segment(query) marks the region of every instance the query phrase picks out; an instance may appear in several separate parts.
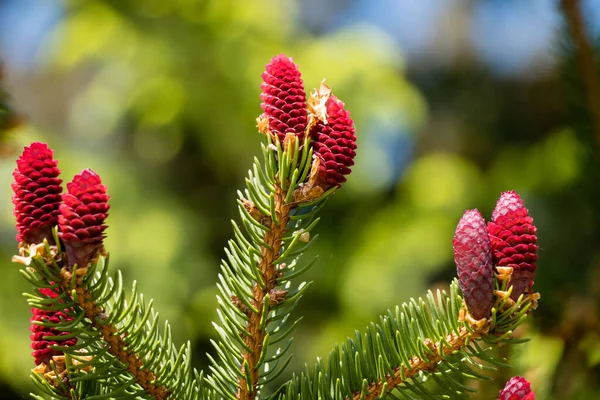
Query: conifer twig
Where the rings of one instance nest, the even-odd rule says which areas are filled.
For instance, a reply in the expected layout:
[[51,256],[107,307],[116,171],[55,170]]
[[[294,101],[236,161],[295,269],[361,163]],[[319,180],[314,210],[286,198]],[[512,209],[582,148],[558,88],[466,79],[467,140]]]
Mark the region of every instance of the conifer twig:
[[[244,376],[239,378],[237,399],[242,400],[250,400],[255,398],[257,393],[259,376],[258,362],[266,332],[266,323],[261,329],[261,322],[267,315],[271,308],[270,304],[264,305],[265,301],[271,302],[270,298],[277,285],[277,269],[276,264],[280,253],[283,237],[286,232],[286,227],[289,221],[291,205],[285,202],[285,193],[279,185],[275,185],[275,205],[276,219],[271,218],[264,239],[267,246],[262,246],[261,257],[259,267],[262,279],[265,284],[264,289],[259,285],[254,285],[252,303],[258,311],[257,313],[251,312],[248,322],[247,329],[250,335],[245,337],[244,341],[251,351],[244,351],[243,358],[242,372]],[[248,374],[252,380],[251,385],[245,381]],[[246,362],[248,367],[243,367]]]
[[[278,327],[268,327],[270,322],[284,323],[306,286],[302,284],[288,299],[289,268],[286,259],[295,267],[296,261],[291,255],[304,250],[294,249],[298,242],[311,243],[310,232],[317,222],[310,207],[323,200],[343,184],[354,162],[356,139],[353,122],[343,103],[331,94],[331,89],[323,83],[307,102],[300,72],[292,59],[284,55],[278,55],[266,66],[261,87],[262,108],[265,112],[257,119],[259,131],[269,138],[269,145],[265,149],[266,169],[261,183],[259,168],[248,180],[247,198],[242,197],[240,205],[242,214],[259,223],[258,229],[247,229],[257,253],[245,257],[252,260],[252,277],[233,286],[249,286],[242,294],[238,287],[232,289],[229,302],[245,315],[243,327],[227,318],[221,320],[240,334],[235,339],[242,344],[240,363],[229,370],[236,369],[235,374],[214,383],[218,391],[236,381],[237,386],[236,400],[252,400],[256,398],[261,387],[275,377],[278,359],[288,348],[278,351],[269,360],[265,359],[270,340],[277,342],[288,334],[278,332]],[[275,308],[287,303],[290,307],[277,316]],[[292,211],[304,207],[307,212],[292,216]],[[235,272],[244,275],[244,268],[238,265]],[[225,262],[223,271],[230,276],[229,267]],[[289,359],[279,367],[281,372]],[[262,365],[266,370],[261,376]],[[240,247],[246,246],[243,239]]]
[[490,377],[480,372],[506,365],[503,360],[489,353],[491,347],[525,341],[514,336],[515,330],[536,307],[541,296],[533,291],[538,252],[536,229],[533,220],[519,195],[513,191],[501,193],[489,223],[477,209],[465,211],[456,228],[453,247],[458,279],[453,281],[448,290],[429,291],[424,298],[412,299],[381,316],[379,322],[368,325],[364,331],[334,347],[327,360],[318,359],[313,370],[293,377],[278,393],[281,400],[313,400],[317,398],[325,400],[372,400],[389,396],[396,398],[394,391],[406,398],[437,398],[440,394],[423,383],[435,382],[444,395],[459,394],[475,390],[465,385],[460,378],[484,380]]
[[109,209],[106,186],[102,184],[99,176],[91,170],[87,169],[76,175],[67,186],[68,193],[63,194],[59,210],[58,224],[60,231],[58,235],[64,245],[66,257],[62,258],[60,264],[63,289],[72,295],[83,311],[93,328],[101,334],[102,340],[106,343],[108,352],[126,366],[127,370],[146,393],[158,400],[164,400],[169,396],[170,390],[163,386],[155,384],[157,374],[144,364],[143,356],[137,353],[126,340],[131,332],[130,328],[124,331],[119,329],[111,319],[110,313],[98,301],[97,291],[89,285],[90,263],[103,252],[103,233],[108,226],[104,223]]
[[561,0],[561,8],[574,43],[576,60],[581,74],[583,86],[586,93],[589,110],[593,125],[594,134],[598,151],[600,152],[600,84],[598,76],[597,68],[594,61],[594,56],[591,44],[586,35],[586,27],[581,13],[580,0]]
[[[386,379],[375,382],[371,382],[367,388],[368,394],[363,395],[362,391],[357,391],[353,396],[353,400],[373,400],[379,398],[384,391],[389,392],[416,375],[422,371],[435,371],[439,361],[463,348],[467,342],[478,339],[482,333],[471,331],[461,326],[458,336],[456,333],[452,333],[446,337],[444,341],[437,342],[427,341],[425,343],[431,350],[431,357],[427,359],[421,359],[415,355],[410,361],[410,369],[403,366],[396,367],[392,375],[388,375]],[[440,355],[440,346],[444,355]]]
[[61,273],[63,280],[63,288],[67,291],[75,290],[75,299],[84,312],[86,317],[91,321],[91,325],[101,333],[102,338],[108,345],[108,352],[124,364],[127,365],[127,369],[146,393],[158,400],[166,400],[170,392],[166,387],[154,384],[156,377],[154,373],[145,368],[144,363],[137,354],[128,349],[127,344],[122,336],[118,335],[118,328],[112,324],[105,323],[109,318],[105,309],[100,306],[94,301],[94,297],[87,287],[84,285],[83,281],[89,270],[88,266],[75,269],[75,277],[73,280],[73,274],[68,267],[63,267]]

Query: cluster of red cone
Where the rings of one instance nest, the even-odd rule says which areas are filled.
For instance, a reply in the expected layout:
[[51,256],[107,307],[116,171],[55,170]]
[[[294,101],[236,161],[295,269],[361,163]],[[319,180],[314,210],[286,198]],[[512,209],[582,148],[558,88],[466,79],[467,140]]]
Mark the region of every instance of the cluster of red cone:
[[[291,132],[301,137],[305,134],[308,114],[307,102],[302,79],[299,69],[292,59],[282,54],[273,57],[262,76],[263,78],[261,98],[264,102],[260,105],[264,111],[263,116],[268,120],[269,130],[283,142],[286,134]],[[354,124],[349,113],[344,107],[344,103],[332,95],[325,104],[327,115],[327,122],[319,120],[311,129],[309,133],[314,154],[320,159],[319,170],[320,180],[326,188],[336,186],[340,187],[346,180],[345,176],[349,174],[354,163],[356,140]]]
[[537,242],[536,229],[526,207],[518,194],[512,190],[501,194],[492,216],[492,221],[487,224],[478,210],[467,210],[457,225],[453,242],[455,261],[461,289],[470,313],[475,319],[487,318],[493,305],[494,267],[513,267],[510,283],[512,288],[511,299],[516,300],[522,293],[531,293],[537,267]]
[[35,142],[26,147],[17,161],[17,167],[13,174],[15,180],[12,186],[14,192],[12,200],[14,205],[13,211],[17,221],[17,241],[27,244],[42,243],[45,238],[52,243],[52,227],[59,224],[59,235],[66,249],[70,266],[86,266],[104,240],[103,232],[106,228],[105,221],[109,207],[106,187],[102,184],[99,176],[91,170],[85,170],[75,176],[72,182],[67,184],[68,193],[62,194],[62,181],[59,177],[60,172],[57,161],[53,159],[53,151],[44,143]]
[[[23,244],[30,245],[42,243],[45,239],[53,245],[52,227],[59,225],[59,235],[67,255],[67,259],[70,267],[78,266],[85,267],[101,247],[104,238],[103,232],[106,228],[105,221],[109,207],[106,187],[102,184],[99,176],[91,170],[85,170],[74,177],[73,181],[67,184],[67,193],[62,195],[62,181],[59,177],[60,172],[57,161],[53,157],[53,151],[44,143],[35,142],[26,147],[17,161],[17,166],[14,172],[13,194],[14,214],[16,218],[17,240]],[[30,328],[34,360],[37,365],[44,363],[48,364],[52,356],[62,354],[59,350],[50,348],[55,345],[64,346],[73,346],[76,342],[76,338],[59,338],[70,334],[53,327],[41,325],[35,322],[47,322],[53,324],[73,319],[62,311],[49,311],[33,308]],[[49,289],[41,289],[40,294],[48,298],[54,298],[58,295]]]

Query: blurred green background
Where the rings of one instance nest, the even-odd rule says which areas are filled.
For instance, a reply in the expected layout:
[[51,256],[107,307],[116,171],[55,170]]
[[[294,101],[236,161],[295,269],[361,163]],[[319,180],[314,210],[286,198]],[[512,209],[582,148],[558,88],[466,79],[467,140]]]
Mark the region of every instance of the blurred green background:
[[[479,386],[478,399],[493,399],[508,378],[519,373],[531,381],[539,399],[600,399],[600,328],[598,309],[600,294],[600,157],[573,53],[557,4],[548,0],[428,1],[380,0],[121,0],[94,1],[5,0],[0,3],[0,52],[12,105],[29,120],[4,139],[0,169],[0,327],[0,392],[3,398],[21,398],[32,390],[28,322],[30,313],[22,294],[30,289],[10,259],[16,250],[10,186],[14,161],[24,145],[39,139],[54,148],[65,181],[84,168],[93,168],[108,186],[111,202],[107,243],[112,267],[121,269],[129,282],[136,278],[140,290],[153,299],[162,317],[170,321],[178,344],[191,339],[197,368],[205,368],[216,315],[215,284],[224,245],[232,235],[230,219],[238,217],[235,197],[262,139],[254,125],[260,111],[259,87],[264,66],[274,54],[287,53],[300,66],[308,93],[325,77],[336,95],[346,102],[357,127],[358,149],[355,166],[346,185],[325,206],[318,229],[320,237],[306,258],[321,256],[306,278],[315,281],[295,313],[306,316],[296,331],[290,373],[300,369],[388,309],[431,288],[446,287],[455,274],[451,241],[456,224],[466,208],[478,208],[488,218],[501,191],[514,189],[522,195],[538,228],[540,259],[535,288],[543,296],[538,310],[518,334],[532,338],[528,344],[500,350],[515,367],[495,372],[496,381]],[[600,35],[600,1],[583,1],[589,36]]]

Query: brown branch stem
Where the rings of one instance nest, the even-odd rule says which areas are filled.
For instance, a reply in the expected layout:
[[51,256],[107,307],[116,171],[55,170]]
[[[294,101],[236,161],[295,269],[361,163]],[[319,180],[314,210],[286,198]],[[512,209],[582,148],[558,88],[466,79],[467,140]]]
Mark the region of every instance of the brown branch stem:
[[[379,398],[384,389],[389,392],[416,375],[421,371],[434,371],[437,367],[438,362],[447,356],[459,350],[464,347],[467,341],[471,341],[476,339],[482,334],[460,327],[459,334],[453,333],[447,336],[444,343],[432,341],[426,344],[432,351],[430,358],[425,359],[421,359],[415,356],[411,359],[409,368],[402,366],[395,368],[393,374],[386,377],[386,379],[371,383],[367,388],[368,392],[364,398],[366,400],[373,400]],[[362,392],[360,391],[354,393],[353,400],[360,400]],[[443,345],[442,356],[440,356],[438,349]]]
[[586,94],[590,115],[592,120],[595,139],[596,139],[597,151],[600,152],[600,84],[598,76],[597,68],[594,61],[594,54],[589,40],[586,35],[586,27],[581,13],[580,0],[561,0],[561,7],[571,35],[575,48],[576,61],[580,70],[582,81]]
[[[91,321],[91,325],[101,333],[102,339],[109,345],[108,352],[124,364],[127,365],[128,372],[132,374],[145,392],[158,400],[164,400],[168,398],[170,392],[166,387],[157,385],[151,382],[156,380],[155,374],[145,368],[142,359],[135,353],[127,349],[127,344],[122,336],[118,334],[118,328],[111,324],[102,322],[108,320],[105,310],[93,301],[93,297],[88,288],[83,285],[83,279],[88,271],[88,267],[83,267],[75,269],[75,288],[77,302],[84,312],[86,317]],[[70,291],[72,288],[72,274],[66,266],[60,271],[63,278],[63,288]]]
[[[263,317],[263,307],[266,296],[271,296],[273,291],[277,286],[277,268],[276,264],[281,251],[282,242],[290,216],[292,205],[285,203],[285,192],[276,184],[275,193],[275,208],[278,224],[271,217],[264,239],[267,246],[263,246],[259,265],[262,280],[266,284],[264,289],[259,284],[254,284],[252,303],[259,313],[250,312],[247,328],[250,335],[244,337],[244,341],[251,351],[244,351],[242,355],[243,359],[242,372],[245,377],[246,372],[244,362],[248,365],[251,382],[246,382],[246,377],[239,378],[237,400],[252,400],[256,398],[258,392],[259,368],[258,363],[266,333],[266,327],[261,329],[260,324]],[[267,314],[273,305],[272,301],[267,308]]]

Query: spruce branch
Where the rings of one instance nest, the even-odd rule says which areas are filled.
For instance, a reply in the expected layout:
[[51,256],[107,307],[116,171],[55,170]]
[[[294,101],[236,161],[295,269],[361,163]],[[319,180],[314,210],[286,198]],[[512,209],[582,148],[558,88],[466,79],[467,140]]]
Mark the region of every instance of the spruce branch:
[[441,341],[434,343],[431,341],[424,341],[425,345],[433,352],[425,360],[413,355],[409,362],[409,367],[398,367],[394,369],[392,373],[383,380],[378,382],[371,382],[367,389],[367,395],[362,391],[354,393],[353,400],[372,400],[380,397],[387,391],[391,391],[407,381],[412,379],[422,371],[435,371],[438,365],[444,358],[461,350],[465,345],[468,340],[474,340],[478,339],[478,335],[464,327],[461,327],[458,334],[452,333]]
[[[101,333],[102,340],[108,344],[108,352],[123,364],[127,366],[127,371],[135,378],[135,382],[140,385],[147,394],[158,400],[163,400],[169,397],[170,390],[166,387],[156,383],[156,376],[153,371],[148,368],[140,357],[124,339],[119,333],[118,327],[108,321],[110,317],[105,308],[98,304],[87,283],[90,270],[88,266],[77,268],[72,272],[66,267],[61,268],[62,284],[65,291],[73,293],[73,297],[83,311],[85,316],[90,322],[93,329]],[[145,320],[141,325],[145,324],[151,314],[147,312],[144,316]]]
[[[277,135],[268,136],[267,145],[262,145],[264,166],[257,159],[246,180],[247,187],[244,193],[239,192],[238,206],[242,222],[241,226],[233,222],[235,237],[226,249],[227,260],[222,260],[222,272],[219,276],[218,313],[221,325],[214,324],[221,340],[214,343],[220,362],[212,359],[211,374],[206,381],[223,397],[233,399],[253,399],[257,397],[260,388],[280,374],[291,358],[284,357],[291,343],[289,336],[299,320],[288,322],[290,315],[309,284],[304,282],[293,288],[291,280],[305,271],[312,263],[305,265],[300,264],[300,256],[315,238],[310,236],[319,219],[315,215],[326,199],[336,188],[323,192],[300,180],[310,176],[314,160],[308,140],[301,146],[299,137],[289,133],[282,144]],[[284,341],[281,347],[271,347]]]
[[265,113],[257,119],[259,132],[265,135],[267,143],[262,145],[263,161],[256,160],[249,171],[244,192],[237,192],[241,224],[233,222],[235,238],[225,250],[226,259],[222,260],[217,295],[219,324],[214,324],[220,340],[213,342],[218,360],[211,357],[211,374],[205,380],[221,397],[232,400],[252,400],[258,397],[262,387],[281,374],[291,359],[287,352],[291,344],[290,334],[300,320],[290,321],[290,315],[310,283],[292,284],[292,280],[308,269],[313,263],[300,264],[300,256],[316,238],[311,234],[319,219],[315,216],[329,195],[337,190],[346,179],[352,165],[356,147],[353,123],[342,102],[333,96],[325,84],[307,102],[299,70],[290,58],[280,55],[273,58],[263,74],[261,105]]
[[13,261],[23,264],[22,274],[40,295],[26,295],[31,306],[36,310],[32,323],[35,368],[32,377],[39,389],[55,398],[77,398],[97,395],[114,398],[193,398],[203,393],[209,396],[211,392],[198,382],[202,375],[191,371],[189,342],[178,350],[173,344],[169,325],[165,322],[163,335],[159,332],[158,315],[153,308],[136,289],[135,281],[130,297],[125,294],[120,271],[112,279],[108,273],[108,257],[103,246],[105,220],[108,214],[108,194],[98,175],[90,170],[84,170],[67,184],[68,193],[61,196],[62,188],[57,163],[47,145],[33,142],[17,161],[13,198],[19,244],[19,255],[13,257]]
[[488,353],[492,345],[523,342],[512,336],[514,330],[537,304],[538,294],[521,296],[516,302],[510,299],[511,287],[508,291],[496,290],[496,301],[489,320],[475,320],[469,316],[456,279],[450,286],[449,292],[438,290],[435,294],[430,291],[425,299],[411,300],[382,316],[379,323],[369,325],[364,333],[356,332],[356,338],[350,338],[331,352],[327,361],[318,360],[312,371],[307,370],[299,376],[294,376],[290,382],[279,390],[276,398],[280,400],[302,399],[338,399],[371,400],[378,398],[401,396],[405,398],[435,398],[435,388],[426,385],[426,381],[435,381],[445,395],[462,394],[475,390],[460,382],[460,376],[480,380],[489,378],[480,371],[492,370],[505,364]]
[[380,318],[379,324],[370,324],[363,335],[358,331],[355,339],[348,339],[340,346],[335,347],[326,363],[319,359],[312,370],[295,377],[277,392],[278,400],[340,399],[369,400],[398,395],[408,398],[436,398],[435,390],[425,382],[435,381],[445,395],[460,394],[474,390],[463,384],[460,378],[487,379],[480,371],[492,370],[504,363],[487,351],[493,346],[524,341],[513,337],[514,330],[536,306],[540,295],[532,291],[537,264],[536,226],[518,193],[511,191],[501,194],[488,225],[478,210],[467,210],[457,225],[453,242],[458,278],[450,286],[449,294],[445,291],[429,292],[425,299],[411,300]]
[[[124,365],[137,384],[141,386],[145,393],[159,400],[167,399],[170,391],[165,386],[156,383],[156,374],[142,360],[137,346],[125,342],[125,337],[133,334],[132,329],[139,329],[135,324],[123,333],[111,320],[111,316],[98,300],[102,299],[91,292],[99,287],[90,286],[90,262],[94,263],[94,259],[103,254],[103,233],[106,228],[104,222],[109,208],[106,186],[102,185],[99,175],[90,170],[79,172],[67,186],[69,192],[63,195],[63,202],[59,208],[60,212],[58,219],[60,230],[59,236],[64,244],[67,257],[60,259],[69,261],[61,266],[61,283],[64,290],[71,294],[90,322],[93,329],[99,332],[101,337],[108,346],[108,352]],[[141,328],[149,321],[151,308],[149,307],[137,323]],[[153,338],[149,335],[144,341]],[[130,320],[135,321],[135,317]]]
[[78,398],[83,395],[103,395],[119,398],[196,398],[202,393],[210,393],[201,385],[200,375],[190,367],[190,347],[188,343],[177,350],[173,344],[169,325],[165,322],[164,333],[160,335],[157,314],[150,303],[146,304],[142,295],[137,293],[135,282],[131,297],[124,294],[122,277],[118,272],[114,280],[108,276],[108,258],[99,254],[88,266],[71,270],[66,261],[66,254],[59,244],[51,247],[47,241],[43,244],[30,246],[22,249],[23,256],[15,256],[15,261],[25,264],[22,274],[34,287],[60,290],[61,296],[50,300],[28,295],[29,303],[34,307],[50,311],[68,309],[67,318],[53,325],[46,321],[42,325],[69,332],[78,339],[76,346],[52,346],[64,355],[35,368],[32,377],[39,388],[46,393],[50,392],[57,398]]

